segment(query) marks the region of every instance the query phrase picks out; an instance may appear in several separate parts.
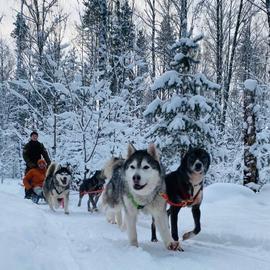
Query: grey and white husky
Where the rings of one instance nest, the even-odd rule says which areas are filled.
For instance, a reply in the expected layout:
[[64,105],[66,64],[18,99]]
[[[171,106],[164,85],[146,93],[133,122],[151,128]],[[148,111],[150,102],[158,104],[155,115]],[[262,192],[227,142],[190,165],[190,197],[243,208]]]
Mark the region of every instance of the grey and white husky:
[[161,192],[165,192],[166,188],[157,150],[154,144],[150,144],[147,150],[136,150],[133,145],[129,144],[127,158],[121,167],[117,166],[113,168],[111,178],[106,187],[103,197],[103,204],[108,204],[110,208],[118,210],[120,209],[124,209],[124,222],[127,229],[128,237],[130,244],[134,246],[138,246],[136,224],[139,211],[152,215],[154,218],[162,239],[166,247],[171,250],[178,250],[180,249],[178,241],[173,240],[170,233],[166,209],[166,202],[160,195]]
[[69,214],[68,206],[69,202],[69,189],[72,178],[70,169],[68,167],[64,167],[59,164],[55,163],[51,163],[46,173],[45,182],[44,180],[43,186],[43,190],[44,196],[49,206],[53,211],[60,206],[63,201],[64,205],[64,210],[65,214]]
[[120,157],[112,157],[105,165],[103,172],[107,180],[107,183],[103,192],[101,196],[102,203],[102,207],[105,212],[108,223],[117,224],[122,231],[124,229],[124,225],[122,222],[122,206],[121,199],[123,192],[124,187],[123,182],[123,178],[122,173],[125,160]]

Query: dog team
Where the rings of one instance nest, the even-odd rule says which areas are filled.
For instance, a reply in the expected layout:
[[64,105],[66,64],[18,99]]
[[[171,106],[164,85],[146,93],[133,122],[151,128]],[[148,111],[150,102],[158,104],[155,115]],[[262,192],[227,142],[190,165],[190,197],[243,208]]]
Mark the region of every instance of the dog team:
[[[152,219],[151,232],[152,234],[151,241],[157,241],[156,232],[156,226],[166,248],[170,250],[183,250],[179,242],[178,229],[178,214],[181,208],[186,206],[191,207],[195,228],[182,236],[184,241],[198,234],[201,230],[200,219],[200,206],[203,196],[203,187],[204,177],[210,165],[210,156],[204,149],[198,148],[191,148],[183,157],[180,165],[178,169],[168,174],[165,173],[160,161],[160,157],[155,144],[150,144],[146,150],[138,150],[130,143],[128,147],[126,159],[114,157],[107,162],[102,170],[96,172],[91,178],[84,180],[80,186],[78,206],[81,206],[81,202],[84,195],[88,194],[89,198],[87,203],[88,207],[88,211],[97,211],[97,201],[101,195],[102,200],[101,204],[106,213],[107,220],[112,223],[117,223],[122,230],[126,229],[130,245],[134,246],[138,246],[137,232],[136,225],[139,212],[151,215]],[[34,198],[38,198],[33,202],[38,202],[39,198],[44,197],[50,208],[53,210],[63,204],[65,214],[69,214],[68,206],[70,186],[72,179],[72,174],[69,167],[64,167],[59,164],[51,163],[47,161],[50,165],[47,169],[43,183],[39,182],[33,189]],[[23,180],[27,196],[27,190],[29,190],[29,181],[35,172],[41,178],[44,173],[44,163],[37,159],[38,167],[30,169],[26,174]],[[38,134],[35,131],[31,136],[35,135],[37,138]],[[45,147],[42,144],[41,150],[44,151]],[[167,204],[169,208],[167,211]]]

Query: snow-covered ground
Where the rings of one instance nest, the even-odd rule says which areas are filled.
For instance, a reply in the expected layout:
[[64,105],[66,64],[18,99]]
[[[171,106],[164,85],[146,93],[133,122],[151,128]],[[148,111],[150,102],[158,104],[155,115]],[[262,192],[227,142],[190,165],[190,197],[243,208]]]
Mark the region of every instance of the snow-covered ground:
[[[91,214],[86,211],[86,196],[81,208],[77,208],[78,195],[71,195],[70,216],[65,215],[62,208],[55,213],[51,212],[47,205],[35,205],[31,201],[23,199],[23,190],[16,180],[6,180],[0,187],[0,270],[82,270],[86,269],[105,270],[136,270],[140,269],[155,270],[172,270],[176,269],[205,270],[270,270],[270,185],[265,186],[260,193],[256,194],[244,187],[232,184],[214,184],[205,188],[204,199],[202,206],[202,232],[194,238],[181,243],[185,252],[174,252],[166,250],[161,242],[155,243],[150,242],[150,217],[140,215],[138,225],[139,248],[129,247],[126,233],[119,230],[116,225],[111,225],[106,222],[104,214],[100,212]],[[190,209],[186,208],[180,211],[180,234],[194,227]]]

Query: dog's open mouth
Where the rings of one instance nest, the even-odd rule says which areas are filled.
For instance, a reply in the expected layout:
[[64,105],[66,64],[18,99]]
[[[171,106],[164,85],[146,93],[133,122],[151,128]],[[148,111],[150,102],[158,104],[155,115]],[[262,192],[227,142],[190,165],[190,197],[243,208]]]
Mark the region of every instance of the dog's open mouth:
[[134,184],[133,187],[135,190],[140,190],[144,188],[147,184],[142,185],[136,184]]
[[63,185],[66,185],[67,184],[67,180],[65,179],[63,179],[61,180]]

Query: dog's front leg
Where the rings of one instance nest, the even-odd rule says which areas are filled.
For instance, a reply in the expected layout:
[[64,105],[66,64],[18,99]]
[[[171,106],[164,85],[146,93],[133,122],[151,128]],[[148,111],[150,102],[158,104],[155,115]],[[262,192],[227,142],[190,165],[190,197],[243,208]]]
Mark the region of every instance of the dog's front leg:
[[183,235],[183,240],[187,240],[187,239],[191,238],[196,235],[201,231],[201,227],[200,220],[201,214],[200,209],[200,205],[196,205],[192,206],[192,211],[195,227],[193,231],[188,232]]
[[152,217],[151,232],[151,241],[154,242],[158,242],[157,236],[156,235],[156,230],[155,221],[153,217]]
[[171,236],[169,228],[168,218],[165,209],[164,210],[164,211],[157,213],[152,213],[154,219],[158,230],[159,230],[161,237],[167,249],[168,248],[170,250],[176,250],[183,251],[178,241],[174,241]]
[[176,241],[180,240],[179,239],[178,234],[178,214],[181,208],[182,207],[177,207],[171,206],[170,208],[170,212],[171,228],[171,232],[172,238]]
[[89,196],[87,203],[88,212],[92,212],[91,205],[91,200],[90,199],[92,195],[90,194],[88,194]]
[[81,206],[81,202],[83,197],[83,194],[82,196],[80,192],[79,199],[78,206],[79,208]]
[[94,199],[94,196],[96,195],[89,194],[89,199],[91,202],[93,207],[93,211],[97,211],[97,208],[96,203]]
[[51,210],[55,212],[55,210],[53,206],[54,204],[52,197],[49,197],[48,199],[48,203]]
[[64,198],[64,210],[65,214],[69,214],[68,206],[69,202],[69,193],[65,195]]
[[97,210],[97,203],[99,199],[100,195],[100,193],[96,195],[95,194],[95,199],[94,200],[96,208]]
[[137,215],[137,213],[133,211],[135,210],[130,210],[132,211],[125,211],[125,223],[127,227],[127,231],[130,245],[138,247],[137,233],[136,229]]

